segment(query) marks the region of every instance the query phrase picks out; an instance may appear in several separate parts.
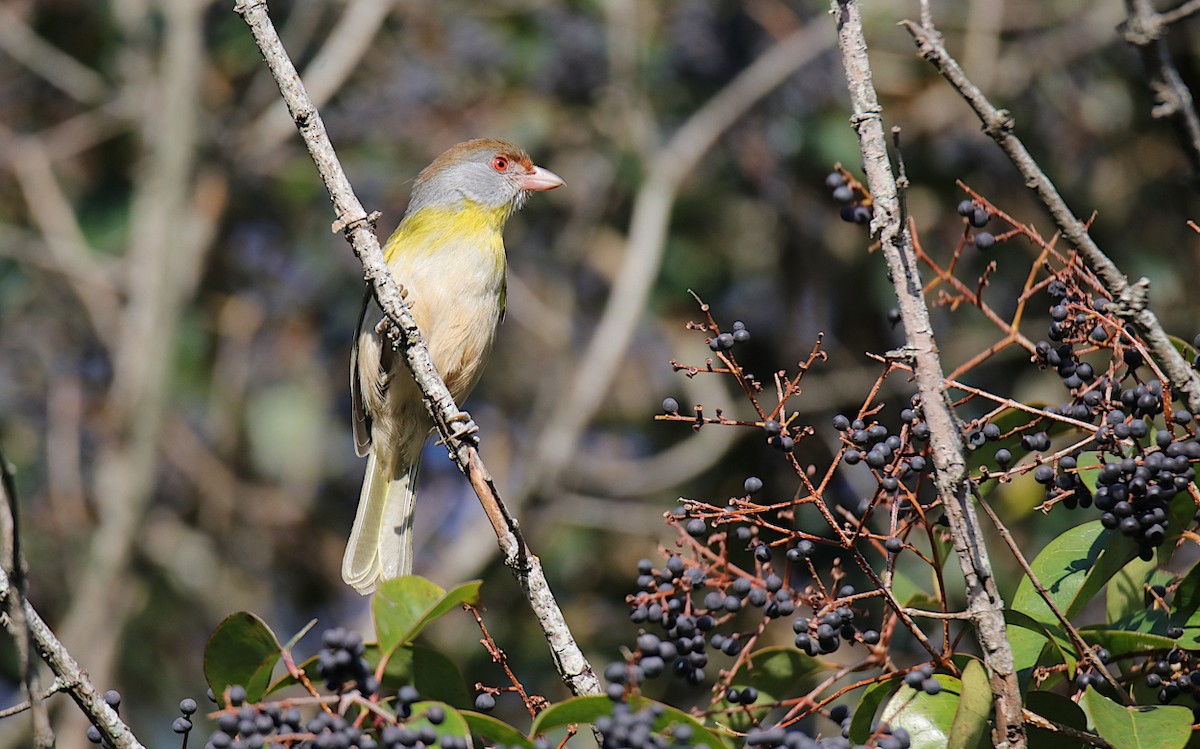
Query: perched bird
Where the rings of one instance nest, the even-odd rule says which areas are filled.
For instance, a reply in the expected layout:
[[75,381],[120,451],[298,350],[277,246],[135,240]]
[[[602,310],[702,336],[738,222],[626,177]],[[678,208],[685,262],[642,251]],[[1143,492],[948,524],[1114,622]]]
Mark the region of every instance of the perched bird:
[[[506,296],[506,257],[501,234],[506,222],[532,192],[549,190],[564,184],[559,176],[534,164],[522,148],[500,140],[477,139],[458,144],[439,156],[417,176],[405,216],[384,247],[386,258],[428,346],[432,360],[456,401],[461,403],[476,384],[504,313]],[[410,574],[412,566],[412,520],[421,449],[433,425],[409,369],[378,334],[379,311],[368,317],[372,292],[368,287],[352,352],[351,375],[356,452],[369,458],[357,512],[342,564],[343,580],[364,595],[372,592],[385,580]]]

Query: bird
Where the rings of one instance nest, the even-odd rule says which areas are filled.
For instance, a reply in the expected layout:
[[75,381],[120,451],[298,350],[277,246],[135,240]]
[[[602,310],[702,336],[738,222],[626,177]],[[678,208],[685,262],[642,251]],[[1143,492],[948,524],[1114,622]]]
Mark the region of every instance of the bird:
[[[386,260],[419,328],[435,366],[456,402],[461,404],[477,383],[505,312],[507,259],[502,234],[505,224],[533,192],[548,191],[564,184],[559,175],[533,164],[525,149],[501,139],[481,138],[458,143],[437,157],[416,178],[405,215],[384,246]],[[351,353],[350,376],[356,454],[368,459],[356,514],[342,563],[342,580],[365,596],[375,591],[383,581],[411,574],[413,553],[412,528],[415,497],[422,447],[433,426],[413,376],[382,335],[382,312],[371,305],[373,294],[368,284]]]

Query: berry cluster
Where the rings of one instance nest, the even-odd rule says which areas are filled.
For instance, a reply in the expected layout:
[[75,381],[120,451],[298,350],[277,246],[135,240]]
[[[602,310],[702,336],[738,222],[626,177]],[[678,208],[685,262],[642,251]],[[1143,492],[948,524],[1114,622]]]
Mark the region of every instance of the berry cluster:
[[675,724],[670,730],[670,738],[654,731],[654,725],[662,717],[664,709],[661,705],[653,704],[635,711],[622,699],[618,698],[615,702],[611,716],[603,716],[597,719],[595,726],[601,737],[601,749],[668,749],[668,747],[691,747],[690,743],[693,733],[691,727],[683,724]]
[[[1097,374],[1091,364],[1079,358],[1074,345],[1107,347],[1116,338],[1114,374],[1118,363],[1124,366],[1125,377],[1135,377],[1145,359],[1125,333],[1115,336],[1097,314],[1108,308],[1107,299],[1092,303],[1057,279],[1046,286],[1051,300],[1049,338],[1059,345],[1040,340],[1035,346],[1035,359],[1041,367],[1055,369],[1074,399],[1060,409],[1047,409],[1089,424],[1100,422],[1094,433],[1101,464],[1094,498],[1076,469],[1081,454],[1077,452],[1060,458],[1056,465],[1042,464],[1035,469],[1034,479],[1047,486],[1048,497],[1059,497],[1067,508],[1097,506],[1103,525],[1139,542],[1141,559],[1148,560],[1165,540],[1170,501],[1195,480],[1194,463],[1200,459],[1200,442],[1196,442],[1192,413],[1180,408],[1172,409],[1167,428],[1154,430],[1153,421],[1168,410],[1162,384],[1157,379],[1122,387],[1123,377]],[[1044,452],[1050,445],[1047,437],[1040,444],[1026,447]]]
[[[902,727],[893,728],[886,726],[877,727],[874,733],[874,742],[876,749],[908,749],[911,744],[911,738],[907,730]],[[846,739],[849,735],[851,722],[851,714],[849,708],[845,705],[837,705],[830,710],[829,718],[841,727],[841,743],[813,744],[803,749],[850,749],[850,745]],[[835,738],[827,741],[837,742]]]
[[378,681],[372,673],[370,665],[364,657],[365,648],[363,637],[358,633],[338,626],[325,631],[321,637],[325,648],[319,653],[317,665],[318,673],[325,682],[328,689],[339,693],[355,687],[365,696],[369,696],[378,691],[379,686]]
[[[839,606],[819,616],[794,618],[792,628],[795,634],[794,645],[811,656],[835,653],[843,641],[852,643],[859,640],[870,646],[880,641],[880,633],[873,629],[859,629],[855,621],[855,612],[848,606]],[[838,593],[843,597],[853,596],[855,592],[853,586],[846,585]]]
[[[1144,682],[1148,688],[1157,690],[1156,697],[1160,704],[1167,704],[1184,695],[1190,695],[1195,703],[1192,707],[1195,722],[1200,720],[1200,655],[1177,647],[1158,657],[1152,657],[1143,664]],[[1182,630],[1168,633],[1175,638],[1182,635]]]
[[863,225],[869,224],[872,217],[871,200],[856,182],[847,180],[846,176],[840,172],[832,172],[825,178],[825,185],[831,192],[833,199],[841,204],[840,215],[843,220],[852,223]]
[[[1080,659],[1079,667],[1074,680],[1075,687],[1079,690],[1085,690],[1089,685],[1097,689],[1106,682],[1103,676],[1090,666],[1090,661]],[[1111,653],[1106,649],[1098,648],[1095,653],[1099,661],[1104,665],[1112,661]]]
[[[299,710],[293,707],[286,710],[271,702],[261,706],[248,703],[246,690],[236,684],[228,689],[228,705],[216,718],[217,730],[212,733],[204,749],[255,749],[265,745],[267,738],[274,734],[296,734],[305,732],[304,721]],[[372,749],[372,747],[359,745],[359,749]]]
[[929,695],[935,695],[941,692],[942,686],[940,682],[933,678],[934,668],[929,664],[925,664],[914,669],[905,675],[904,680],[905,684],[913,689],[922,691]]
[[[965,218],[969,226],[981,229],[989,223],[990,215],[986,208],[966,198],[957,205],[957,213]],[[977,231],[974,236],[974,245],[981,250],[989,250],[996,244],[996,238],[991,232],[983,231]]]
[[732,325],[732,331],[716,333],[718,334],[708,341],[709,348],[713,351],[726,351],[730,350],[738,343],[744,343],[750,340],[750,333],[742,321],[735,321]]
[[[841,736],[813,738],[795,728],[784,728],[779,726],[751,729],[746,736],[746,747],[758,749],[775,749],[781,747],[785,749],[863,749],[863,745],[853,746],[848,738],[850,727],[850,710],[844,705],[837,705],[830,712],[828,717],[841,727]],[[875,733],[868,747],[872,745],[878,749],[908,749],[911,744],[911,737],[905,729],[899,728],[892,730],[887,727],[881,727]]]

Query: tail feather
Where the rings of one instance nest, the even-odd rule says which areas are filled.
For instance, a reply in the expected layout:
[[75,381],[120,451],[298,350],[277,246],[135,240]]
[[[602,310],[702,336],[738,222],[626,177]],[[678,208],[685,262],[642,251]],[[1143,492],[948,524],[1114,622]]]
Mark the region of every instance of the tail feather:
[[343,560],[342,575],[344,581],[364,595],[372,594],[384,580],[411,574],[413,557],[412,528],[415,494],[420,463],[419,456],[409,465],[395,465],[396,460],[380,459],[377,447],[372,446],[356,515]]

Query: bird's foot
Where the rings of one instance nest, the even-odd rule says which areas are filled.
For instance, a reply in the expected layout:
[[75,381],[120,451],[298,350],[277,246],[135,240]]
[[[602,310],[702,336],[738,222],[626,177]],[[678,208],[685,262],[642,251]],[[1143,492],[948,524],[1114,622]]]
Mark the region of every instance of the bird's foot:
[[478,440],[473,436],[478,434],[479,428],[467,411],[460,411],[448,420],[448,424],[451,428],[451,433],[449,436],[449,441],[455,441],[470,438],[474,443]]

